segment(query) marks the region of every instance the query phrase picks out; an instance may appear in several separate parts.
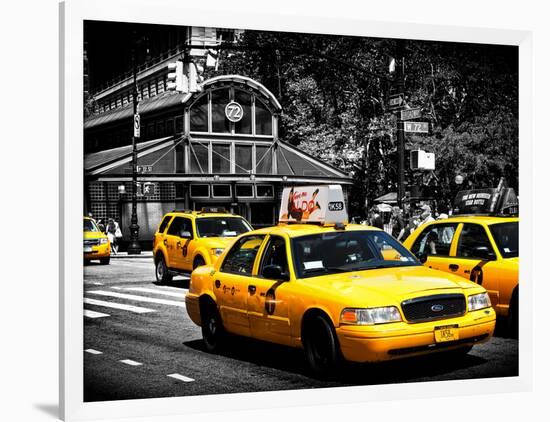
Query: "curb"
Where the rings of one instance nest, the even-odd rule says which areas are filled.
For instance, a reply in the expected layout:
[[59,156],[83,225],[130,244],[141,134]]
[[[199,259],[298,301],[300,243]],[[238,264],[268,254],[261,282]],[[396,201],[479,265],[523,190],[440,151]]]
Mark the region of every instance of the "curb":
[[129,259],[150,259],[154,258],[152,252],[148,251],[146,252],[142,252],[141,254],[137,255],[129,255],[125,252],[121,252],[117,254],[110,253],[112,254],[110,255],[111,259],[118,259],[122,258]]

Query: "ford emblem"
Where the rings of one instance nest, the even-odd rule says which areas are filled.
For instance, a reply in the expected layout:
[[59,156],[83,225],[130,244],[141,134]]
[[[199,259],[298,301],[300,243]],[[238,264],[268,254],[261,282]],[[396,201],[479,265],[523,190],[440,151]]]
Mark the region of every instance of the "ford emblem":
[[431,305],[431,310],[434,312],[441,312],[444,308],[444,306],[440,304],[436,304],[432,306]]

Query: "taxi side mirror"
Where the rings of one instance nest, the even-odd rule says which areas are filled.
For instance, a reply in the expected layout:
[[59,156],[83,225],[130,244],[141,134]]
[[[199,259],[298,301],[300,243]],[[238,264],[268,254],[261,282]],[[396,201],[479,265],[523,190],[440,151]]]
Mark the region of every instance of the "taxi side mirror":
[[427,252],[422,252],[421,254],[417,255],[418,260],[422,263],[425,263],[427,261],[428,257],[428,256]]
[[192,234],[189,231],[181,230],[179,234],[179,238],[180,237],[184,239],[190,239],[192,238]]
[[263,277],[267,279],[281,281],[288,281],[289,279],[289,274],[287,273],[282,270],[281,266],[277,265],[266,265],[262,270],[262,277]]

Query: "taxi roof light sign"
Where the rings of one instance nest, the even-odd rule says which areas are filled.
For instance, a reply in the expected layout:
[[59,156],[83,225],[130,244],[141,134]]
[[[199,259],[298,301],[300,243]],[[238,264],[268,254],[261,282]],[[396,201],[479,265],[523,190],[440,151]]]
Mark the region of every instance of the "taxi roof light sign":
[[288,187],[283,190],[279,215],[279,223],[299,223],[334,224],[347,224],[348,218],[342,188],[340,185],[319,185],[321,186]]

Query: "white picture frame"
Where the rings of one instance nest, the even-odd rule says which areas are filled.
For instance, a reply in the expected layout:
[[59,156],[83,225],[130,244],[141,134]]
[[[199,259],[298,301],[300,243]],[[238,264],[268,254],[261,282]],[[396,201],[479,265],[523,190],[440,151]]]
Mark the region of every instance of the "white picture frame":
[[237,394],[210,396],[166,398],[89,403],[83,403],[83,334],[82,313],[83,279],[81,248],[81,227],[83,187],[82,109],[83,39],[83,20],[98,20],[241,28],[249,29],[384,37],[515,45],[519,47],[519,71],[520,169],[531,169],[532,144],[531,109],[532,41],[530,32],[525,31],[379,22],[357,19],[337,19],[285,14],[283,19],[273,19],[273,14],[248,12],[233,13],[220,9],[188,7],[188,3],[165,0],[136,0],[129,2],[73,0],[60,4],[60,35],[61,101],[62,123],[60,129],[61,222],[60,249],[60,400],[61,417],[69,421],[108,418],[156,417],[194,413],[267,408],[352,403],[381,400],[420,399],[464,395],[489,394],[529,391],[532,387],[533,368],[531,358],[533,335],[530,325],[532,304],[532,252],[531,235],[533,227],[533,178],[531,172],[522,170],[520,180],[522,211],[520,231],[522,295],[520,301],[520,373],[518,377],[370,386]]

